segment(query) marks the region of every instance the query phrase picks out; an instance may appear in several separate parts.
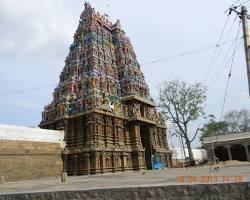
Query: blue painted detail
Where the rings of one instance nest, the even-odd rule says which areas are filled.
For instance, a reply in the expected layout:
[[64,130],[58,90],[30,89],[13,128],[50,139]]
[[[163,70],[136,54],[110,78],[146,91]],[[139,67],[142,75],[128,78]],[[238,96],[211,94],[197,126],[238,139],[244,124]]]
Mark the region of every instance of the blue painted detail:
[[160,169],[164,169],[165,167],[164,163],[160,161],[162,160],[161,159],[160,155],[159,155],[155,154],[157,155],[152,155],[151,157],[152,169],[155,170]]

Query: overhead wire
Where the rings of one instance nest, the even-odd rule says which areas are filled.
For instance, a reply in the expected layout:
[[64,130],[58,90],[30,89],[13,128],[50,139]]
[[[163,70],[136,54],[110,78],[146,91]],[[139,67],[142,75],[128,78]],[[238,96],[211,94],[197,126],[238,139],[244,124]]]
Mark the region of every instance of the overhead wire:
[[216,49],[215,47],[215,50],[214,50],[209,63],[205,72],[202,79],[202,82],[204,82],[205,78],[206,77],[209,70],[212,64],[216,54],[221,40],[224,33],[229,19],[229,15],[228,15],[223,27],[218,40],[217,45],[218,45]]
[[[249,2],[250,2],[250,0],[247,0],[243,2],[240,1],[242,0],[238,0],[230,6],[232,8],[233,7],[237,8],[244,5]],[[238,1],[239,3],[239,5],[235,6],[237,3]],[[229,9],[224,12],[226,12],[230,9],[229,7]]]
[[39,86],[31,88],[24,89],[12,91],[0,93],[0,96],[2,96],[14,94],[27,92],[34,91],[50,87],[55,86],[57,85],[55,84],[48,84],[50,85],[40,86]]
[[[231,57],[226,61],[227,56],[228,58],[229,53],[227,53],[224,57],[220,65],[222,67],[218,68],[218,69],[215,74],[214,78],[210,80],[212,81],[208,82],[207,86],[209,89],[210,90],[214,89],[212,88],[214,87],[221,76],[222,74],[223,73],[230,62],[231,61]],[[239,44],[236,49],[236,53],[237,51],[240,47],[241,47],[243,43],[239,43]],[[228,52],[230,52],[229,50]]]
[[235,0],[237,1],[230,6],[233,7],[235,5],[239,2],[241,5],[241,0]]
[[239,0],[236,1],[236,2],[231,5],[231,7],[238,3],[238,1],[241,5],[241,1]]
[[[224,45],[220,45],[221,49],[220,47],[218,51],[218,47],[216,50],[214,54],[212,55],[214,55],[207,69],[206,73],[205,73],[203,78],[202,83],[206,83],[208,79],[209,79],[212,74],[214,68],[218,59],[221,54],[221,53],[223,46]],[[236,16],[233,21],[233,22],[229,28],[229,29],[226,34],[224,40],[227,40],[228,37],[231,32],[237,18],[237,16]],[[222,34],[221,37],[223,36]],[[217,52],[217,56],[216,54]],[[220,39],[221,41],[221,38]]]
[[246,1],[241,3],[239,6],[246,4],[246,3],[250,2],[250,0],[246,0]]
[[[226,13],[232,8],[236,9],[239,8],[239,7],[244,5],[248,3],[249,1],[250,3],[250,0],[247,0],[243,2],[240,1],[242,0],[238,0],[230,6],[231,7],[227,9],[224,13]],[[237,3],[238,1],[239,3],[239,5],[235,6]]]
[[[199,53],[199,52],[207,50],[207,49],[216,48],[219,46],[232,43],[240,38],[235,38],[223,42],[219,44],[214,44],[201,47],[193,50],[187,51],[171,56],[167,57],[167,58],[155,60],[143,64],[140,66],[145,66],[157,63],[164,62],[165,62],[172,59],[177,59],[175,58],[186,56],[192,54]],[[55,83],[47,85],[41,86],[40,86],[29,88],[17,90],[4,92],[0,93],[0,96],[10,95],[15,94],[28,92],[38,90],[45,88],[49,88],[50,87],[58,85]]]
[[[237,42],[235,42],[234,48],[231,61],[230,66],[229,72],[228,74],[226,86],[225,91],[223,98],[222,108],[221,111],[219,121],[220,124],[222,122],[222,118],[224,113],[224,109],[225,105],[228,92],[229,84],[230,79],[232,74],[232,69],[235,56]],[[217,143],[219,133],[217,132],[215,135],[215,142],[213,142],[211,143],[212,147],[213,158],[214,162],[216,158],[214,148],[214,143]],[[238,28],[237,37],[238,39],[240,28],[241,20],[240,20]],[[210,165],[209,173],[209,177],[210,176],[212,169],[212,165]]]
[[[157,63],[163,62],[185,56],[203,51],[213,48],[215,48],[215,50],[210,61],[210,63],[204,76],[209,72],[210,65],[212,64],[216,54],[218,48],[222,48],[225,44],[233,42],[238,40],[240,38],[237,38],[229,40],[226,41],[231,30],[233,26],[233,23],[231,26],[225,38],[224,42],[221,42],[222,37],[225,31],[226,26],[228,22],[229,16],[229,14],[224,25],[218,41],[218,43],[201,47],[193,50],[187,51],[161,59],[155,60],[141,64],[141,66],[145,66],[150,65]],[[45,88],[46,88],[57,85],[56,83],[52,84],[51,84],[43,86],[39,86],[31,88],[23,89],[19,90],[11,91],[0,93],[0,96],[9,95],[14,94],[21,93],[38,90]],[[239,0],[233,4],[233,5],[237,3]],[[250,0],[247,1],[243,3],[249,2]],[[235,18],[234,23],[236,19],[237,18]]]
[[168,61],[176,58],[185,56],[196,53],[204,51],[212,48],[216,48],[226,44],[229,43],[233,42],[238,39],[237,38],[229,40],[222,42],[224,43],[217,44],[219,43],[214,44],[201,47],[193,50],[187,51],[173,55],[168,57],[155,60],[154,60],[141,64],[141,66],[145,66],[150,65],[157,63]]
[[[228,90],[229,83],[232,73],[232,69],[235,56],[237,42],[235,42],[234,50],[233,53],[231,62],[230,67],[229,74],[228,72],[228,77],[227,81],[226,88],[224,96],[222,108],[220,118],[220,123],[221,121],[223,116],[225,104]],[[237,39],[239,35],[241,21],[240,20],[237,34]]]
[[[233,49],[234,43],[231,43],[231,44],[228,49],[226,53],[225,53],[223,58],[219,65],[219,66],[214,74],[210,80],[209,82],[209,78],[207,84],[209,88],[209,84],[212,83],[214,84],[212,85],[214,85],[218,78],[218,75],[219,77],[226,67],[228,63],[231,60],[228,60],[225,64],[224,66],[224,63],[229,55],[232,49]],[[242,39],[244,37],[242,36],[238,38],[237,37],[235,41],[237,42],[242,40],[238,40],[238,39]],[[237,48],[237,51],[238,49],[242,43],[241,42]],[[227,38],[229,34],[227,34],[226,38],[227,40]]]
[[[236,8],[239,7],[241,5],[241,1],[240,0],[236,0],[224,13],[226,13],[231,9],[229,8],[236,7]],[[240,5],[236,6],[235,6],[239,1]]]

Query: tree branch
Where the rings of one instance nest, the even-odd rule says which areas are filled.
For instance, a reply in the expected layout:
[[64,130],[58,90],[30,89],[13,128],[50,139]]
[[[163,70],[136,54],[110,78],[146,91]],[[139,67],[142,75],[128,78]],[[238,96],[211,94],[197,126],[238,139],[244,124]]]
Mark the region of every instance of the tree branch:
[[[202,131],[206,126],[205,124],[202,128],[197,128],[195,133],[193,137],[190,141],[191,142],[193,142],[196,137],[196,136],[198,133],[198,131]],[[198,125],[198,127],[199,127],[199,126]]]

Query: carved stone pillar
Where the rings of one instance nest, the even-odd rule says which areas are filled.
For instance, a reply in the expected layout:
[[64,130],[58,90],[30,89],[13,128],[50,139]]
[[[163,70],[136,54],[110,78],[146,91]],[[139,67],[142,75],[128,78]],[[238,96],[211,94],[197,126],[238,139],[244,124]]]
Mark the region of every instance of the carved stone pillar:
[[90,155],[89,154],[85,154],[85,157],[86,167],[85,167],[87,171],[87,174],[90,174]]
[[128,140],[127,135],[125,127],[123,130],[124,138],[124,143],[126,147],[128,145],[128,141],[126,140]]
[[76,153],[74,156],[74,175],[77,175],[78,173],[78,156]]
[[145,152],[138,152],[138,157],[139,169],[145,169],[146,167]]
[[112,118],[113,130],[113,144],[116,146],[118,144],[117,137],[117,133],[116,122],[115,118]]
[[68,126],[69,122],[68,124],[68,119],[65,119],[64,122],[64,141],[66,142],[68,138],[67,135],[68,137]]
[[101,155],[101,172],[104,173],[106,168],[106,156],[105,152],[102,152]]
[[135,170],[139,170],[140,168],[140,152],[136,151],[138,152],[134,151],[136,152],[132,152],[132,165]]
[[163,129],[161,129],[162,134],[163,146],[165,148],[167,148],[166,133],[167,132]]
[[96,174],[99,168],[98,163],[98,153],[96,152],[92,154],[91,163],[91,174]]
[[123,171],[125,171],[127,167],[127,162],[126,157],[127,159],[127,155],[124,151],[122,154],[122,167]]
[[105,147],[105,138],[106,140],[105,131],[105,127],[103,117],[102,115],[99,115],[98,120],[98,143],[100,146]]
[[63,172],[66,172],[67,170],[67,154],[64,154],[64,152],[62,152],[63,168]]
[[113,167],[112,172],[115,172],[116,170],[116,159],[115,161],[116,157],[116,155],[114,152],[112,155],[112,163]]
[[173,161],[172,157],[172,153],[170,153],[169,156],[170,162],[170,166],[173,166],[173,162],[171,161]]
[[108,122],[107,117],[108,116],[104,115],[103,116],[104,128],[103,126],[104,130],[104,134],[103,132],[105,145],[107,147],[108,146],[108,142],[107,133],[108,132],[107,123]]
[[169,164],[170,160],[169,162],[170,158],[168,153],[165,153],[165,167],[169,167]]
[[243,146],[244,146],[247,158],[247,161],[250,161],[250,154],[248,148],[248,144],[243,144]]
[[230,145],[226,145],[226,147],[228,154],[229,160],[232,160],[232,156],[231,152]]
[[67,154],[65,154],[62,150],[62,156],[63,166],[63,170],[61,171],[66,172],[67,172]]
[[131,140],[132,145],[140,146],[140,147],[142,146],[141,142],[140,133],[140,125],[139,123],[135,123],[132,127],[131,130],[132,128],[132,136],[131,134],[132,138],[131,136],[132,142]]
[[163,140],[161,128],[157,128],[157,130],[159,141],[159,145],[161,149],[163,146],[163,142],[162,138]]
[[107,129],[106,128],[107,134],[106,132],[107,136],[106,134],[107,140],[107,145],[108,147],[112,147],[114,142],[113,131],[113,122],[110,116],[109,118],[107,115],[106,119]]
[[97,125],[98,118],[97,120],[96,115],[93,115],[93,120],[92,118],[93,122],[92,127],[93,128],[92,132],[92,136],[93,144],[96,145],[98,144],[97,138],[98,139],[97,137],[98,133],[98,123]]
[[87,132],[86,137],[87,137],[86,146],[94,144],[93,143],[93,137],[94,123],[91,116],[87,116],[86,125],[86,130],[87,128],[86,134]]

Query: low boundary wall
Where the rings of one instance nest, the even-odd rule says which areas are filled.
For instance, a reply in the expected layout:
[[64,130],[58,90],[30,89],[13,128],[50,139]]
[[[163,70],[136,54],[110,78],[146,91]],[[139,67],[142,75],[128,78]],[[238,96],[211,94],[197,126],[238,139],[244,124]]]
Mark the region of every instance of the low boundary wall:
[[244,182],[242,183],[235,183],[213,184],[184,185],[157,186],[147,187],[118,188],[106,189],[80,190],[82,191],[63,191],[32,193],[12,194],[0,195],[0,200],[63,200],[81,200],[79,199],[104,200],[152,200],[162,199],[175,200],[203,200],[207,199],[212,200],[239,199],[244,200],[250,199],[250,182]]

